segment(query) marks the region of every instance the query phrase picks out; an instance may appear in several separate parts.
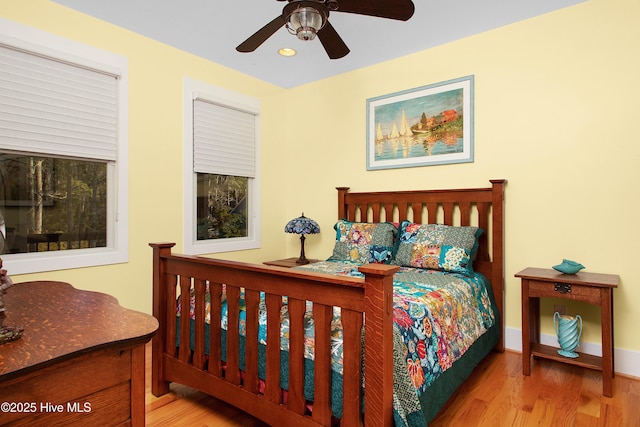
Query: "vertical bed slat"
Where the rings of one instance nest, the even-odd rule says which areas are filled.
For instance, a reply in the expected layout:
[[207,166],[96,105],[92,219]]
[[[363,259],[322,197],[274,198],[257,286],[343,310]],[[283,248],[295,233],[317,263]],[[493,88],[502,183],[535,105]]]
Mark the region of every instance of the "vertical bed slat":
[[399,217],[398,222],[402,222],[404,220],[409,219],[407,218],[408,212],[408,204],[404,203],[399,203],[398,206],[398,211]]
[[205,285],[204,280],[198,279],[194,279],[195,309],[195,340],[194,347],[193,364],[199,369],[203,369],[205,365],[205,347],[204,343],[205,337]]
[[480,243],[478,251],[476,258],[479,260],[489,260],[490,258],[488,251],[488,246],[486,243],[488,239],[489,230],[488,226],[489,222],[489,203],[477,203],[478,213],[478,226],[484,231],[479,239],[481,243]]
[[373,222],[376,223],[380,222],[381,212],[381,204],[379,203],[373,203],[371,204],[372,214],[372,220],[369,222]]
[[357,221],[356,214],[356,209],[357,209],[356,205],[349,205],[348,214],[348,219],[351,221]]
[[434,224],[438,223],[437,217],[438,211],[438,203],[433,202],[435,203],[426,203],[428,212],[428,224]]
[[415,202],[411,204],[413,219],[412,217],[412,222],[419,224],[423,223],[422,218],[422,212],[423,204],[420,202]]
[[280,295],[268,294],[265,296],[267,313],[267,338],[266,361],[265,396],[268,401],[278,404],[281,403],[280,372],[280,319],[282,299]]
[[175,357],[177,355],[176,350],[176,340],[177,332],[176,328],[177,320],[177,314],[176,309],[178,278],[176,275],[170,275],[167,279],[167,285],[166,289],[167,293],[167,298],[166,302],[167,310],[166,309],[168,323],[167,326],[167,337],[166,346],[164,350],[166,353]]
[[470,226],[471,222],[471,203],[461,203],[457,206],[459,206],[460,212],[460,225],[463,226]]
[[191,351],[190,346],[190,297],[191,277],[180,276],[180,320],[180,338],[179,359],[183,362],[188,362],[189,360]]
[[303,321],[305,309],[305,301],[291,298],[288,299],[289,322],[289,368],[288,401],[288,408],[295,413],[302,415],[305,411],[304,382],[304,328]]
[[222,284],[210,281],[209,284],[210,308],[209,341],[209,353],[208,372],[218,377],[222,376],[221,347],[221,310]]
[[228,320],[226,332],[226,363],[225,378],[231,383],[235,385],[239,385],[241,380],[240,376],[239,357],[239,323],[240,301],[240,287],[226,285],[227,305],[227,320]]
[[361,343],[362,335],[362,313],[357,312],[350,310],[342,309],[341,314],[341,318],[343,330],[343,416],[341,421],[341,425],[347,427],[362,425],[362,418],[359,408],[361,408],[361,384],[362,362],[362,347]]
[[313,309],[314,325],[314,338],[315,342],[314,357],[314,403],[312,416],[315,421],[323,425],[330,425],[331,419],[331,400],[330,402],[331,391],[331,323],[333,315],[333,310],[331,306],[314,303]]
[[386,222],[394,222],[393,214],[394,208],[394,204],[392,203],[384,203],[385,219]]
[[454,203],[450,202],[441,203],[443,208],[444,214],[444,224],[449,225],[454,225],[453,219],[454,215]]
[[258,372],[258,321],[259,299],[260,295],[258,291],[249,290],[245,290],[246,312],[245,356],[245,370],[244,385],[247,390],[253,393],[257,393],[259,385]]

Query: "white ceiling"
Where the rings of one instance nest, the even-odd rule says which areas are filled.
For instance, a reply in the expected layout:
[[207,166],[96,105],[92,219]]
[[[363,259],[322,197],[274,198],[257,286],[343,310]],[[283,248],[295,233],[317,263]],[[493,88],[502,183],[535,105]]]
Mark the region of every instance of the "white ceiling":
[[[346,57],[334,60],[328,58],[318,39],[304,43],[291,34],[283,27],[253,53],[239,53],[234,48],[271,20],[280,15],[286,2],[272,0],[55,0],[55,2],[190,53],[282,87],[289,88],[396,58],[582,2],[587,0],[414,0],[415,12],[412,18],[407,22],[336,12],[332,12],[329,19],[351,51]],[[287,58],[280,56],[276,51],[283,46],[298,50],[297,56]]]

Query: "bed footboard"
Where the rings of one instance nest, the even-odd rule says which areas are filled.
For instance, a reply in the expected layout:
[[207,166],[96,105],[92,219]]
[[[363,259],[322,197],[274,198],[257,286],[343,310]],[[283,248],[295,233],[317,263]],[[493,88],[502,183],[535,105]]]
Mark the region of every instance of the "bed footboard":
[[[152,346],[152,393],[157,396],[168,393],[170,382],[176,382],[195,388],[229,403],[272,425],[332,426],[331,385],[331,324],[334,307],[340,307],[343,332],[343,411],[340,423],[344,426],[362,426],[362,384],[365,383],[364,422],[367,426],[393,426],[393,370],[392,293],[393,275],[399,268],[394,266],[375,264],[360,267],[366,279],[322,275],[282,268],[172,254],[173,243],[153,243],[153,313],[159,322],[159,329]],[[312,411],[304,395],[304,353],[305,339],[303,321],[307,301],[313,302],[314,335],[315,344],[313,400]],[[288,392],[283,392],[281,385],[280,313],[286,295],[289,315]],[[259,378],[259,309],[261,298],[265,300],[267,328],[265,358],[265,378]],[[363,324],[368,345],[364,349],[366,375],[363,380],[362,357],[362,330]],[[225,331],[221,325],[223,291],[226,297],[227,327]],[[210,301],[210,323],[205,334],[205,301]],[[239,332],[240,318],[243,309],[246,315],[244,335]],[[191,318],[190,307],[195,321],[183,321]],[[223,341],[226,352],[221,351]],[[241,348],[244,352],[241,363]]]

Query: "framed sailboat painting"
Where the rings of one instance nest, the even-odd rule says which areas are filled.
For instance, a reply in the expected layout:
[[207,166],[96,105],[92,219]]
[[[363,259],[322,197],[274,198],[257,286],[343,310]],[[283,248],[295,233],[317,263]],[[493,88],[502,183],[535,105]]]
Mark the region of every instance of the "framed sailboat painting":
[[371,170],[410,167],[473,162],[473,75],[373,98],[367,99],[367,170]]

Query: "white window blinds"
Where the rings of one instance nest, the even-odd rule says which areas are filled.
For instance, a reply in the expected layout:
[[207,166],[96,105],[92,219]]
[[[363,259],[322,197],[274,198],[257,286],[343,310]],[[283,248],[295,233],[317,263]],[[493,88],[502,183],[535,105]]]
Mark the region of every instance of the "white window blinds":
[[254,114],[220,105],[198,98],[193,101],[193,117],[194,171],[198,173],[204,173],[255,178],[255,128],[256,116]]
[[117,150],[117,123],[118,77],[43,56],[0,45],[0,149],[60,156],[115,161]]

